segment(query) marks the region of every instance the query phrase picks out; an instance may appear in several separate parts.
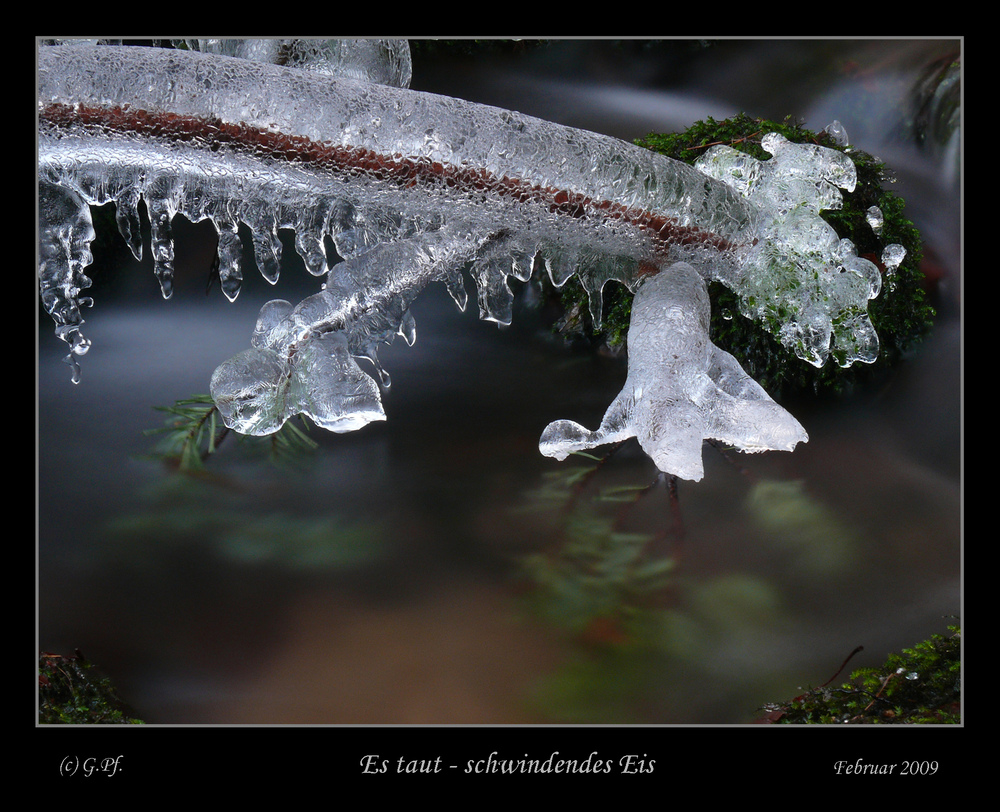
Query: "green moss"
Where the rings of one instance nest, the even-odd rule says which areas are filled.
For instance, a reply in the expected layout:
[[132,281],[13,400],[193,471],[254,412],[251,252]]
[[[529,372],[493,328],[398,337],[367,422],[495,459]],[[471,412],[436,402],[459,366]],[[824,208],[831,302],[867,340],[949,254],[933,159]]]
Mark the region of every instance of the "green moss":
[[43,652],[39,658],[39,711],[38,720],[40,724],[142,724],[117,695],[109,679],[96,673],[94,668],[78,651],[75,656],[69,657]]
[[935,635],[911,648],[890,655],[881,668],[861,668],[852,673],[850,681],[838,687],[819,687],[788,702],[765,706],[767,721],[780,724],[957,724],[961,722],[961,635],[959,626],[949,626],[950,636]]
[[[930,330],[935,314],[924,289],[924,277],[920,269],[922,250],[919,232],[903,215],[904,201],[882,186],[890,177],[887,167],[875,157],[854,148],[845,150],[825,133],[814,133],[791,121],[773,122],[741,114],[721,122],[708,118],[677,134],[651,134],[635,143],[691,165],[711,147],[722,143],[764,161],[770,156],[761,146],[761,137],[773,131],[796,143],[811,143],[847,152],[856,165],[858,180],[855,192],[845,193],[843,209],[822,214],[840,236],[852,239],[859,253],[879,265],[882,246],[897,242],[908,252],[891,285],[885,284],[881,295],[869,303],[869,315],[880,339],[880,356],[873,365],[856,364],[845,369],[831,362],[818,369],[806,363],[782,345],[762,325],[741,315],[737,296],[717,282],[708,286],[712,305],[711,338],[716,345],[734,354],[749,374],[775,397],[825,390],[844,391],[880,375],[912,350]],[[605,291],[605,319],[601,329],[594,329],[587,314],[585,290],[572,279],[559,293],[566,316],[555,326],[563,334],[618,348],[623,347],[630,317],[631,295],[621,285],[609,286]],[[879,206],[886,220],[881,235],[875,236],[865,217],[870,206]]]

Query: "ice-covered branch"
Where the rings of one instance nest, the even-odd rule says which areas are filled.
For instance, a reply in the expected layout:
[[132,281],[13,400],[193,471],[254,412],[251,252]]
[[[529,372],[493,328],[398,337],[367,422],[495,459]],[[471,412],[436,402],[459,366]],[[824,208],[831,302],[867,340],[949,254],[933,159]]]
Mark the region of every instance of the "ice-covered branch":
[[[820,209],[839,206],[839,187],[853,188],[853,163],[839,152],[766,139],[772,160],[760,162],[723,149],[712,150],[695,169],[616,139],[465,101],[248,58],[237,46],[202,44],[210,53],[152,48],[66,45],[38,49],[40,293],[74,359],[90,346],[80,331],[93,233],[88,207],[114,202],[120,230],[137,257],[141,255],[139,202],[148,209],[155,274],[166,298],[173,286],[172,219],[178,214],[216,226],[221,287],[231,300],[239,294],[242,278],[239,224],[248,226],[257,264],[268,281],[277,282],[281,248],[278,230],[293,229],[296,249],[310,272],[325,279],[322,291],[296,307],[279,299],[263,309],[251,350],[219,366],[211,389],[228,424],[242,432],[267,433],[300,411],[337,432],[383,417],[377,386],[353,362],[358,355],[375,359],[376,345],[402,333],[411,343],[416,332],[408,305],[427,283],[442,281],[462,308],[465,304],[464,272],[475,281],[481,317],[504,323],[510,321],[509,275],[524,280],[541,263],[557,287],[576,274],[588,292],[595,321],[600,322],[602,288],[612,278],[639,292],[630,333],[630,372],[639,357],[660,358],[642,342],[647,316],[656,327],[664,282],[642,281],[652,275],[722,281],[740,295],[746,314],[762,321],[803,358],[820,366],[834,347],[847,362],[874,360],[878,342],[866,315],[867,300],[878,294],[879,274],[817,216]],[[715,390],[669,385],[694,401],[702,416],[718,414],[710,399],[742,398],[739,414],[772,414],[774,403],[738,375],[727,356],[714,348],[707,361],[690,343],[708,339],[697,330],[676,335],[689,359],[677,367],[707,375]],[[697,474],[689,461],[680,465],[649,437],[671,431],[672,415],[645,402],[612,407],[605,431],[637,433],[658,464]],[[696,432],[752,449],[769,431],[761,425],[740,438],[712,416]],[[782,440],[761,440],[763,447],[784,447],[805,435],[780,431]],[[701,301],[669,294],[669,309]],[[701,304],[693,312],[676,324],[701,324]],[[655,375],[655,361],[642,361],[643,375]],[[329,238],[343,262],[326,255]]]

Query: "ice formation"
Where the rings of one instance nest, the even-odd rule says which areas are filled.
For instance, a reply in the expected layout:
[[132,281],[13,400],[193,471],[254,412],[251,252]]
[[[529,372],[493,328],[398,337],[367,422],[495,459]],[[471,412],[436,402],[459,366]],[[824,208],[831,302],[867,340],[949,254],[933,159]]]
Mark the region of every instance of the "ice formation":
[[542,434],[539,447],[543,454],[562,460],[572,452],[635,436],[660,470],[694,481],[703,478],[702,445],[706,438],[721,440],[745,451],[789,450],[809,438],[800,424],[749,377],[732,355],[715,346],[709,339],[710,303],[703,279],[691,265],[681,261],[643,282],[635,294],[627,340],[629,367],[625,386],[607,411],[598,430],[592,432],[567,419],[551,423]]
[[[299,62],[274,64],[275,53],[295,53],[294,43],[198,41],[195,50],[74,44],[39,47],[39,284],[43,303],[69,347],[71,364],[90,347],[81,330],[93,229],[88,208],[114,202],[120,231],[137,257],[141,256],[139,201],[148,209],[155,272],[165,298],[173,285],[172,218],[212,221],[219,236],[218,263],[223,292],[234,300],[242,280],[239,224],[249,227],[258,269],[276,283],[281,251],[278,229],[293,229],[296,250],[323,287],[297,306],[279,299],[262,308],[250,349],[223,363],[212,377],[211,392],[227,424],[242,433],[267,434],[299,412],[332,431],[349,431],[384,417],[379,388],[390,380],[377,361],[377,346],[400,334],[412,344],[416,329],[408,306],[427,284],[441,281],[464,310],[466,273],[475,282],[481,318],[508,323],[512,312],[508,276],[524,280],[542,264],[557,287],[576,274],[588,292],[594,321],[600,323],[602,288],[612,278],[637,291],[629,336],[629,381],[596,433],[562,420],[546,428],[540,448],[552,456],[634,434],[663,471],[699,479],[701,439],[714,436],[744,450],[789,449],[807,435],[728,355],[708,342],[706,280],[719,280],[739,294],[745,314],[760,320],[803,359],[821,366],[833,352],[841,364],[874,361],[879,343],[867,316],[867,302],[880,291],[880,273],[817,215],[841,204],[839,188],[854,188],[854,164],[841,152],[765,137],[772,159],[761,162],[724,147],[714,148],[693,168],[624,142],[504,110],[407,89],[409,54],[396,43],[377,43],[358,59],[366,66],[353,74],[351,49],[339,46],[308,48]],[[357,357],[374,361],[379,383],[359,368]],[[327,257],[327,239],[340,257]]]

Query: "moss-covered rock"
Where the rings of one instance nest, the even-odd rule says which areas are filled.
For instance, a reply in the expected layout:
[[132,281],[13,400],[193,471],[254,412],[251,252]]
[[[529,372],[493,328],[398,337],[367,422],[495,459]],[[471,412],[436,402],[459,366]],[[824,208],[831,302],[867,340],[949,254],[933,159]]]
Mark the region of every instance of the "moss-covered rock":
[[[919,231],[903,215],[904,201],[882,186],[889,178],[888,168],[875,157],[856,149],[840,146],[827,132],[815,133],[791,121],[773,122],[741,114],[721,122],[708,117],[679,134],[651,134],[635,143],[691,165],[711,147],[721,143],[765,161],[770,157],[760,144],[764,135],[775,131],[794,143],[813,143],[848,153],[857,168],[858,183],[854,191],[843,195],[845,205],[839,210],[822,213],[841,237],[852,239],[859,255],[871,260],[885,273],[880,259],[883,246],[895,243],[906,248],[906,258],[891,279],[885,279],[882,293],[869,303],[869,315],[880,339],[880,356],[874,364],[843,368],[831,362],[818,369],[798,358],[759,324],[741,315],[736,295],[717,282],[708,286],[712,304],[712,341],[735,356],[751,376],[776,397],[829,389],[845,391],[862,381],[876,377],[909,353],[931,328],[935,313],[924,288],[925,280],[920,268],[922,253]],[[586,291],[572,279],[558,294],[565,314],[555,326],[564,336],[586,339],[618,350],[624,345],[630,316],[631,294],[621,285],[609,285],[605,290],[604,324],[595,331],[586,308]],[[877,236],[867,221],[867,210],[875,205],[883,212],[884,226]]]
[[951,626],[949,636],[935,635],[911,648],[890,655],[882,667],[859,669],[852,673],[850,681],[840,686],[816,688],[787,702],[765,706],[765,722],[784,724],[956,724],[961,722],[961,635],[959,627]]
[[99,674],[94,667],[78,651],[73,657],[43,652],[39,658],[39,705],[38,720],[40,724],[143,724],[117,695],[109,679]]

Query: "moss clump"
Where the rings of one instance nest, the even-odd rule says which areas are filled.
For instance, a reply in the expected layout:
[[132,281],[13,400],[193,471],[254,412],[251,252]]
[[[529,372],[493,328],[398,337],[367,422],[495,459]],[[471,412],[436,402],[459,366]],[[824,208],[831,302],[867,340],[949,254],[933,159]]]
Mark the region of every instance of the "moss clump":
[[[853,193],[844,193],[843,209],[822,213],[840,236],[853,240],[859,255],[871,260],[885,273],[879,258],[884,245],[898,243],[908,252],[891,282],[886,281],[881,294],[869,303],[869,315],[881,341],[879,359],[872,365],[856,364],[845,369],[831,362],[818,369],[800,359],[779,343],[763,326],[741,315],[737,296],[717,282],[708,285],[712,306],[711,338],[716,345],[734,354],[749,374],[775,397],[830,389],[841,392],[882,373],[910,352],[931,328],[935,313],[928,300],[920,267],[922,250],[919,232],[903,215],[904,201],[881,186],[890,177],[886,165],[867,153],[838,145],[828,134],[809,131],[792,121],[774,122],[741,114],[721,122],[708,117],[679,134],[650,134],[636,144],[691,165],[714,145],[724,144],[764,161],[770,157],[760,144],[764,135],[774,131],[795,143],[811,143],[847,152],[857,168],[858,183]],[[605,288],[605,323],[596,331],[587,317],[585,290],[573,280],[559,293],[566,315],[556,326],[560,332],[618,348],[624,344],[630,315],[631,294],[619,284]],[[866,212],[872,205],[881,208],[886,223],[877,237],[866,220]]]
[[959,626],[949,626],[950,636],[935,635],[911,648],[890,655],[881,668],[861,668],[852,673],[850,681],[839,687],[819,687],[784,704],[771,704],[763,708],[767,713],[766,722],[781,724],[957,724],[961,722],[961,635]]
[[43,652],[39,658],[39,711],[38,720],[40,724],[142,724],[117,695],[109,679],[96,673],[93,667],[79,652],[70,657]]

